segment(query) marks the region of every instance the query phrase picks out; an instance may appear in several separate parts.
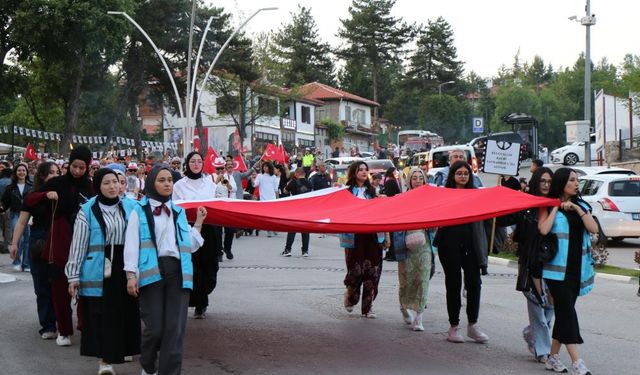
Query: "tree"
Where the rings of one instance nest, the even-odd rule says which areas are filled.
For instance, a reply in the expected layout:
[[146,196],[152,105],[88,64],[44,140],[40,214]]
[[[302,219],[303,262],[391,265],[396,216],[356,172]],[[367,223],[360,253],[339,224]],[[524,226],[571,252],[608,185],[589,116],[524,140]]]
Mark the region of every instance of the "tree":
[[[370,73],[372,84],[372,99],[378,103],[379,97],[379,88],[388,89],[380,84],[379,80],[385,66],[392,62],[397,62],[403,47],[413,36],[415,28],[398,19],[391,16],[391,10],[397,0],[354,0],[349,8],[350,19],[341,19],[342,26],[338,32],[338,36],[346,42],[346,46],[339,50],[338,55],[349,61],[362,60],[363,65]],[[374,119],[378,118],[378,109],[374,107]]]
[[62,152],[67,153],[71,134],[77,131],[80,112],[80,101],[82,92],[107,75],[109,69],[119,58],[126,29],[105,12],[115,9],[129,10],[131,4],[131,0],[107,0],[96,3],[90,2],[71,2],[60,0],[24,0],[20,4],[13,23],[17,54],[21,61],[29,61],[39,57],[50,74],[53,91],[64,104],[64,121],[65,125],[63,133]]
[[464,105],[459,102],[455,97],[448,95],[439,95],[428,95],[423,97],[418,117],[420,128],[438,133],[441,136],[449,143],[453,143],[456,141],[463,141],[466,112]]
[[322,42],[319,37],[316,23],[310,12],[310,9],[299,5],[297,13],[291,13],[291,23],[283,24],[273,38],[272,50],[277,60],[284,65],[282,81],[287,87],[316,81],[331,85],[335,84],[333,63],[329,44]]
[[458,81],[463,71],[463,63],[457,60],[457,50],[454,44],[453,32],[449,23],[443,17],[439,17],[434,21],[429,21],[427,27],[420,30],[416,50],[410,59],[410,68],[407,75],[421,84],[419,86],[425,89],[430,88],[432,92],[440,83],[452,81]]

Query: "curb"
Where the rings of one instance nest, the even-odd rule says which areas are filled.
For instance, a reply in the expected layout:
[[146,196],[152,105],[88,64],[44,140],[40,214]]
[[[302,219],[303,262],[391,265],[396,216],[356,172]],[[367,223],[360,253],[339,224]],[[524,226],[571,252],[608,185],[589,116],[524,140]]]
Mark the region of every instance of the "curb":
[[17,278],[16,277],[9,274],[0,273],[0,284],[5,283],[13,282],[17,280]]
[[[599,278],[611,280],[620,282],[627,283],[637,282],[638,278],[630,276],[626,276],[610,274],[598,272],[596,270],[596,277]],[[503,266],[507,266],[513,268],[517,268],[518,266],[517,262],[515,261],[497,257],[489,256],[489,263]]]

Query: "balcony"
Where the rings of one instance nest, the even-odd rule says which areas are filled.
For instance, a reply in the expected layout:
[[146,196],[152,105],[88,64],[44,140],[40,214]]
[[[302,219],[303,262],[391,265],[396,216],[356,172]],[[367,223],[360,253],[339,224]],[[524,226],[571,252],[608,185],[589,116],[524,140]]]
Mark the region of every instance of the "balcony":
[[284,129],[289,130],[296,131],[297,127],[297,122],[295,119],[285,118],[281,118],[280,121],[281,128]]

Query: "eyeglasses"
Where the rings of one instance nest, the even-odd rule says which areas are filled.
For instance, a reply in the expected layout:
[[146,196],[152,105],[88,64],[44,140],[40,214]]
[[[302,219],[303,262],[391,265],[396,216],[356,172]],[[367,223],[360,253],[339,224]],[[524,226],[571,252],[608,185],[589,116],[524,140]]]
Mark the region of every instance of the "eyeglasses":
[[215,169],[219,171],[224,170],[224,167],[218,167],[220,168],[217,168]]
[[456,172],[455,175],[457,177],[469,177],[469,173],[467,172]]
[[551,184],[551,180],[543,179],[540,180],[540,185],[549,185]]

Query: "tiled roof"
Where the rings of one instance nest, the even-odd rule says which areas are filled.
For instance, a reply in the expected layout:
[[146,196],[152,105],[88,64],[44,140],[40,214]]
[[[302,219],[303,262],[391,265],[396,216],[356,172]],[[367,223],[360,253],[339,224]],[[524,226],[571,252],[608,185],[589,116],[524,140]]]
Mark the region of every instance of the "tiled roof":
[[333,87],[317,82],[312,82],[301,87],[300,91],[306,99],[325,100],[323,101],[332,100],[346,100],[355,102],[370,106],[379,106],[379,103]]

